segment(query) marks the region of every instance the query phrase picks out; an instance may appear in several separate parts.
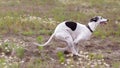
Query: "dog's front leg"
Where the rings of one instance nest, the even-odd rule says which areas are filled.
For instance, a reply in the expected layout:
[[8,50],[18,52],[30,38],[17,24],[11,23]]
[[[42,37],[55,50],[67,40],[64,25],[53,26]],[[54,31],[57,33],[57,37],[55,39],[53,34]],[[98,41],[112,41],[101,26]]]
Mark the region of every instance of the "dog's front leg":
[[79,43],[83,41],[84,36],[80,35],[74,40],[74,44],[76,48],[77,52],[79,52]]
[[71,50],[72,54],[77,55],[79,55],[75,48],[75,46],[73,42],[69,42],[68,44],[68,48]]
[[76,44],[74,43],[75,48],[77,52],[79,52],[79,48],[78,44]]

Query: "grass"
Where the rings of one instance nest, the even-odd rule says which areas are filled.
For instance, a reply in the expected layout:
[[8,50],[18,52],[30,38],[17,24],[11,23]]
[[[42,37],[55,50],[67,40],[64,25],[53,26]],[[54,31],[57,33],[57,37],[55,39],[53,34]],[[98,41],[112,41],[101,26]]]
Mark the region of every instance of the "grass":
[[[4,0],[0,0],[0,32],[0,38],[4,35],[16,35],[33,36],[37,36],[36,40],[41,44],[44,39],[43,40],[43,35],[51,35],[53,32],[57,24],[63,21],[68,20],[79,22],[83,24],[87,24],[90,18],[91,18],[98,15],[100,15],[110,19],[108,20],[110,20],[107,25],[104,26],[102,25],[95,31],[93,35],[95,38],[99,38],[103,39],[110,38],[110,40],[117,42],[120,42],[119,40],[120,36],[120,12],[119,14],[120,8],[120,1],[118,0],[114,1],[114,0],[76,0],[73,1],[69,0],[50,0],[52,1],[46,0]],[[0,54],[5,53],[5,57],[6,55],[8,57],[12,52],[15,48],[15,56],[21,59],[25,56],[24,55],[25,50],[21,45],[19,46],[13,43],[6,42],[0,45]],[[37,58],[35,59],[30,61],[27,65],[28,68],[31,68],[36,67],[34,68],[41,67],[50,67],[50,65],[46,66],[50,62],[46,62],[41,60],[38,60],[42,58]],[[59,59],[57,60],[61,63],[65,61],[65,58],[63,54],[62,53],[58,53],[57,55]],[[91,59],[101,59],[104,57],[100,54],[97,55],[91,54],[89,55]],[[11,68],[18,68],[20,67],[20,63],[16,63],[18,62],[14,63],[11,63]],[[1,59],[0,57],[0,67],[3,67],[2,63],[6,63],[6,59],[2,57]],[[115,68],[117,68],[119,64],[117,62],[112,65]],[[44,50],[43,47],[42,47],[37,48],[41,51],[42,50]],[[51,65],[51,67],[55,67],[53,66]],[[99,68],[99,65],[98,67],[95,68]]]
[[43,36],[38,36],[37,39],[38,42],[41,43],[42,43],[43,39]]
[[23,47],[14,48],[17,50],[15,50],[16,52],[16,56],[20,57],[18,58],[23,58],[24,54],[25,51]]
[[22,58],[24,55],[24,48],[22,46],[18,46],[12,43],[7,42],[3,43],[1,46],[0,44],[1,51],[7,55],[8,55],[12,54],[13,50],[19,58]]
[[32,31],[24,31],[22,34],[22,35],[27,36],[33,35],[35,33]]
[[[102,30],[95,32],[95,36],[100,37],[104,39],[106,37],[110,35],[114,35],[119,36],[120,34],[119,29],[119,25],[115,24],[114,22],[118,20],[119,20],[119,14],[118,14],[120,9],[116,6],[119,6],[119,3],[117,2],[109,1],[103,0],[105,1],[94,1],[96,0],[88,1],[89,0],[84,1],[74,0],[76,1],[72,2],[68,0],[67,0],[66,4],[68,2],[70,3],[65,5],[63,2],[64,0],[62,2],[60,1],[51,0],[53,1],[49,3],[48,2],[47,0],[43,1],[37,1],[39,0],[34,1],[29,1],[25,0],[27,1],[14,1],[16,2],[10,1],[5,4],[5,3],[2,5],[0,6],[3,7],[7,5],[7,8],[11,10],[7,11],[4,12],[4,14],[1,10],[0,26],[1,34],[5,34],[9,33],[16,34],[20,34],[20,33],[24,35],[35,35],[32,33],[45,34],[51,34],[52,32],[49,33],[49,29],[54,29],[57,24],[65,20],[74,20],[83,23],[87,24],[86,23],[90,20],[87,20],[95,15],[101,15],[110,18],[111,21],[108,23],[110,23],[111,31],[107,31],[102,29],[103,28],[99,28]],[[36,11],[27,12],[27,10],[25,10],[23,12],[22,8],[18,9],[14,11],[13,12],[10,8],[13,6],[16,6],[16,8],[23,5],[23,3],[25,7],[32,6],[34,11],[34,7],[39,8],[35,6],[40,6],[43,11],[48,11],[43,13],[42,11],[38,12],[40,10]],[[109,15],[113,15],[116,14],[115,18],[113,18]],[[114,24],[116,27],[117,31],[114,31]],[[99,36],[105,31],[104,36]],[[111,7],[115,9],[110,11],[109,10]],[[55,20],[50,20],[46,18],[52,18]],[[36,4],[31,5],[31,3],[33,2],[34,3],[38,3],[35,5]],[[74,5],[77,3],[82,4],[80,5]],[[49,5],[51,5],[51,7],[45,7]],[[55,24],[50,24],[50,22],[54,23]],[[8,5],[10,4],[15,4],[13,5]],[[28,10],[32,8],[27,8]],[[48,9],[53,8],[50,10]],[[98,12],[98,13],[95,12],[99,11]],[[108,4],[109,6],[106,5]],[[103,7],[100,6],[102,5]],[[41,24],[44,23],[46,24]],[[47,31],[48,29],[48,33]],[[87,1],[89,2],[86,2]],[[17,2],[19,3],[16,3]],[[61,4],[58,4],[59,3]],[[54,5],[56,6],[53,6]],[[101,9],[103,10],[100,10]],[[89,13],[90,12],[92,13]],[[104,15],[105,14],[107,15]],[[60,22],[57,22],[58,21]],[[4,24],[5,23],[7,24]]]
[[[25,51],[23,47],[21,46],[19,46],[15,44],[8,41],[4,42],[0,45],[1,52],[0,53],[1,54],[0,57],[0,67],[4,67],[11,68],[9,67],[14,68],[18,68],[20,64],[19,65],[20,60],[24,57],[24,51]],[[19,61],[14,61],[17,60]],[[13,54],[13,52],[14,52],[14,53]]]
[[[2,4],[1,7],[7,6],[7,8],[11,10],[7,11],[4,12],[4,14],[1,10],[1,14],[0,25],[1,34],[8,34],[6,33],[18,34],[20,33],[24,35],[34,35],[33,33],[41,32],[38,34],[46,34],[48,33],[47,30],[49,31],[49,29],[54,29],[58,22],[56,21],[60,21],[59,23],[65,20],[74,20],[83,23],[87,24],[86,23],[90,20],[87,20],[95,15],[101,15],[110,18],[111,21],[108,23],[110,23],[109,27],[110,26],[112,30],[111,31],[107,31],[105,35],[100,37],[105,38],[107,34],[108,35],[113,35],[111,34],[117,35],[119,36],[120,34],[119,29],[119,25],[115,25],[114,20],[119,20],[119,14],[118,14],[120,9],[116,6],[119,6],[118,0],[117,2],[113,2],[112,0],[108,1],[107,0],[101,1],[94,1],[96,0],[88,1],[88,0],[84,1],[82,1],[76,0],[72,2],[68,0],[65,2],[66,4],[62,3],[64,2],[64,0],[60,1],[51,0],[53,1],[49,3],[47,0],[43,1],[37,1],[39,0],[34,1],[29,1],[25,0],[27,1],[14,1],[16,2],[10,1]],[[18,9],[14,11],[13,12],[10,8],[13,6],[16,6],[16,8],[23,5],[26,7],[24,8],[28,7],[27,9],[32,9],[27,6],[30,6],[30,4],[33,8],[32,7],[33,11],[35,7],[37,8],[39,8],[35,6],[41,6],[41,9],[44,11],[48,11],[43,13],[42,11],[38,12],[40,10],[28,12],[26,11],[28,10],[24,10],[23,12],[22,8]],[[102,30],[96,32],[95,36],[97,36],[97,37],[103,33],[104,32],[103,29],[99,28]],[[116,27],[117,31],[113,31],[114,27],[113,25],[118,26]],[[115,18],[113,18],[109,15],[113,15],[116,14]],[[46,18],[53,18],[54,20],[43,19]],[[109,11],[110,8],[114,8],[114,10]],[[53,25],[49,24],[50,22],[54,23]],[[51,7],[45,7],[49,5],[51,5]],[[41,23],[45,22],[45,24],[44,25]],[[32,2],[35,4],[31,5]],[[8,5],[10,4],[15,4],[13,5]],[[53,8],[50,10],[48,9]],[[42,20],[38,20],[41,19],[42,17]],[[98,13],[95,12],[99,11],[98,12]],[[102,5],[103,7],[100,6]],[[47,24],[47,29],[46,27]],[[3,2],[5,2],[4,0]],[[70,4],[67,4],[68,3]],[[76,4],[77,3],[79,4]],[[56,6],[53,6],[54,5]],[[107,6],[108,5],[110,6]],[[101,9],[103,10],[100,10]],[[92,13],[89,13],[90,12]],[[105,14],[107,15],[104,15]],[[4,24],[5,23],[7,24]],[[51,32],[50,33],[51,35]]]
[[120,66],[120,62],[115,62],[112,64],[113,68],[119,68]]
[[61,63],[65,62],[65,58],[63,53],[62,52],[58,52],[57,55],[59,59],[60,64]]
[[103,59],[105,57],[101,54],[99,54],[89,53],[89,57],[91,60],[94,59]]

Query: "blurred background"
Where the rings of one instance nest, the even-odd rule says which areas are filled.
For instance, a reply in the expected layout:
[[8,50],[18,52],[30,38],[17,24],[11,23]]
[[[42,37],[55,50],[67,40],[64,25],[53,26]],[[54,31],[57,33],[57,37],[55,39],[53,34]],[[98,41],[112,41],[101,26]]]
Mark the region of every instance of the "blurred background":
[[[115,35],[119,36],[120,34],[120,24],[119,26],[120,18],[120,7],[120,1],[118,0],[96,0],[72,0],[74,1],[68,0],[50,0],[52,1],[46,0],[43,1],[39,0],[5,0],[1,0],[0,3],[0,27],[1,33],[5,34],[8,33],[18,34],[19,32],[21,33],[25,31],[23,30],[27,30],[32,32],[32,30],[34,31],[38,29],[38,30],[47,28],[49,29],[49,26],[47,25],[48,27],[45,26],[45,24],[42,24],[45,22],[42,21],[36,22],[36,20],[32,22],[29,21],[31,20],[25,21],[20,21],[26,18],[34,19],[36,18],[47,19],[53,21],[51,20],[58,21],[53,24],[59,23],[66,20],[71,20],[77,22],[84,23],[82,24],[87,24],[89,21],[89,19],[95,16],[102,16],[109,19],[110,20],[106,28],[106,25],[103,30],[102,28],[103,31],[100,30],[104,35],[104,31],[103,33],[104,29],[106,33],[107,30],[107,34],[105,35]],[[49,21],[45,23],[49,23],[51,21]],[[55,28],[50,28],[50,29],[54,29]],[[44,26],[46,27],[42,27],[40,26]],[[23,23],[26,22],[28,23]]]

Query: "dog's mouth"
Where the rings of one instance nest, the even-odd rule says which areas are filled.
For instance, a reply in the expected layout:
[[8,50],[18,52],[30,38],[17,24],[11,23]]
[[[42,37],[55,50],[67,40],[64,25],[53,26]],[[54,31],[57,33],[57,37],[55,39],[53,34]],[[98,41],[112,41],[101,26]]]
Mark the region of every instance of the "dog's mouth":
[[102,21],[101,20],[100,24],[108,24],[106,23],[110,20],[106,19]]
[[101,24],[107,24],[107,21],[103,21],[101,22],[99,23]]

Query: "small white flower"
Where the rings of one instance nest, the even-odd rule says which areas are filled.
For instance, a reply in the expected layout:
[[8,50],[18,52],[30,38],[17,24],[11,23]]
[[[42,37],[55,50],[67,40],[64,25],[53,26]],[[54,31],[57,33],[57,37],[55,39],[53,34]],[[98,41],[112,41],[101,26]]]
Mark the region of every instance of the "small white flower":
[[2,45],[2,42],[0,42],[0,45]]
[[6,63],[1,63],[4,65],[6,65]]
[[5,50],[8,50],[8,47],[5,47]]
[[55,59],[51,58],[49,58],[53,61],[55,61]]
[[106,63],[102,63],[107,67],[110,67],[110,65]]
[[70,62],[68,61],[65,63],[70,64]]
[[73,57],[73,54],[70,54],[70,57]]
[[80,51],[80,54],[83,54],[83,51]]
[[104,59],[101,59],[101,61],[104,61]]
[[118,24],[120,22],[116,21],[115,20],[115,24]]
[[67,62],[70,62],[72,60],[70,59],[66,59]]
[[24,63],[25,61],[22,60],[20,63]]
[[69,65],[72,67],[74,67],[74,65]]
[[9,59],[13,59],[10,55]]
[[7,40],[6,38],[4,41],[5,44],[5,42],[9,42],[8,38]]
[[96,66],[92,64],[90,67],[93,68]]
[[77,59],[80,61],[83,59],[81,58]]
[[63,64],[64,64],[64,62],[60,63]]
[[84,57],[87,59],[90,57],[88,55]]
[[78,65],[81,63],[77,62],[75,63]]
[[97,63],[100,65],[103,63],[100,61]]
[[4,68],[8,68],[7,64],[6,66],[5,64]]
[[67,64],[64,64],[64,66],[67,66]]
[[84,55],[87,55],[88,53],[89,52],[84,52]]
[[20,44],[24,43],[22,42],[21,40]]
[[7,48],[7,52],[10,52],[9,48],[8,50]]
[[10,66],[13,64],[9,63]]

